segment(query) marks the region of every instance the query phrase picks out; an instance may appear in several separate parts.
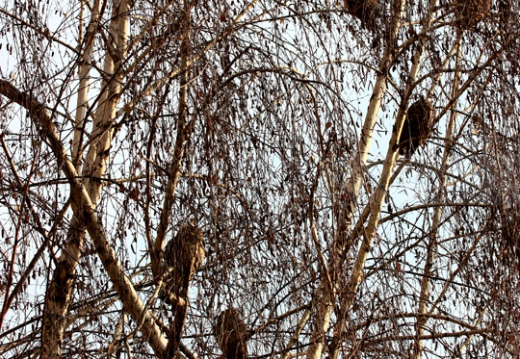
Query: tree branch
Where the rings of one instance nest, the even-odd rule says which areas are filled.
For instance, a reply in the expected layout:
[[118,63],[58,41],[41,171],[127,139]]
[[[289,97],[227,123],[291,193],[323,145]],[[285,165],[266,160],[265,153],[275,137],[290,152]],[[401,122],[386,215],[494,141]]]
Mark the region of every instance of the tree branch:
[[85,225],[97,252],[123,303],[125,308],[131,315],[134,321],[139,324],[144,337],[148,339],[150,344],[156,353],[162,353],[166,347],[166,340],[162,335],[151,314],[146,308],[137,293],[132,283],[125,273],[107,236],[99,221],[95,208],[84,186],[79,180],[79,176],[73,164],[67,155],[64,147],[60,140],[55,126],[44,105],[31,96],[22,92],[5,80],[0,80],[0,93],[28,110],[32,119],[39,131],[41,136],[47,140],[57,159],[57,163],[61,165],[61,169],[69,179],[73,211],[77,217],[84,218]]

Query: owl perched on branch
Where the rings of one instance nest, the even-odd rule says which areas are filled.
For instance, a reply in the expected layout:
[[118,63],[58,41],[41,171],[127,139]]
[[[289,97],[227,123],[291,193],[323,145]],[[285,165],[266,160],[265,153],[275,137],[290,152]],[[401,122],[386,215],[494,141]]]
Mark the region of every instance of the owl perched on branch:
[[223,353],[226,359],[245,359],[247,355],[247,341],[249,338],[246,325],[241,318],[237,310],[230,308],[220,313],[217,319],[217,321],[214,327],[215,338]]
[[359,19],[360,19],[362,26],[370,30],[374,30],[376,26],[376,19],[379,15],[378,0],[345,0],[345,5],[348,12]]
[[409,159],[418,148],[426,143],[426,140],[432,129],[433,123],[433,107],[428,101],[421,97],[418,101],[414,102],[408,109],[404,125],[398,141],[399,153],[400,155],[404,155]]
[[473,27],[486,18],[490,16],[491,11],[492,7],[492,0],[454,0],[450,5],[452,8],[457,20],[456,21],[456,25],[466,29],[472,27]]
[[171,274],[169,280],[169,289],[174,291],[179,295],[185,295],[189,282],[202,263],[205,257],[203,234],[197,226],[192,224],[187,224],[182,226],[177,235],[170,240],[167,244],[164,251],[164,260]]
[[[167,244],[164,251],[164,260],[167,268],[168,274],[165,280],[164,292],[163,296],[168,304],[172,305],[172,310],[174,314],[174,321],[170,335],[170,339],[167,350],[168,357],[172,357],[179,345],[184,323],[186,319],[188,307],[188,291],[189,283],[195,273],[201,265],[205,257],[203,234],[197,226],[192,224],[185,224],[179,231]],[[183,299],[182,304],[179,299]]]

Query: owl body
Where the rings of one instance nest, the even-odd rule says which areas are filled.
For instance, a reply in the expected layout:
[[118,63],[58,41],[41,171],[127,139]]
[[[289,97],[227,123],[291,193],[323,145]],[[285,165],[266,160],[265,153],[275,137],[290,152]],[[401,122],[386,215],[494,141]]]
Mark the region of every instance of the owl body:
[[247,328],[236,309],[230,308],[220,313],[217,319],[217,323],[214,327],[215,337],[226,359],[245,359],[247,355],[247,341],[248,337],[247,332]]
[[203,235],[200,229],[196,225],[188,224],[181,227],[177,235],[170,240],[167,244],[164,251],[164,259],[170,273],[167,283],[168,289],[173,290],[175,294],[182,296],[186,294],[189,283],[195,273],[202,263],[205,257]]
[[421,98],[410,106],[408,110],[403,128],[398,142],[399,154],[404,155],[409,159],[418,148],[426,143],[426,140],[430,133],[432,128],[433,112],[433,108],[430,103],[423,98]]
[[[171,305],[174,318],[169,335],[170,338],[166,350],[166,358],[173,358],[179,346],[182,333],[188,310],[188,292],[189,284],[195,273],[201,265],[205,257],[203,234],[197,226],[188,224],[181,227],[178,233],[167,244],[164,250],[164,260],[167,273],[165,280],[164,292],[162,296],[167,303]],[[183,299],[182,303],[179,299]]]
[[492,9],[492,0],[455,0],[449,5],[452,7],[456,17],[456,24],[461,27],[466,29],[474,26],[488,17],[489,17]]
[[354,16],[360,19],[362,25],[368,29],[373,30],[376,26],[376,19],[379,15],[378,0],[345,0],[345,3],[347,11]]

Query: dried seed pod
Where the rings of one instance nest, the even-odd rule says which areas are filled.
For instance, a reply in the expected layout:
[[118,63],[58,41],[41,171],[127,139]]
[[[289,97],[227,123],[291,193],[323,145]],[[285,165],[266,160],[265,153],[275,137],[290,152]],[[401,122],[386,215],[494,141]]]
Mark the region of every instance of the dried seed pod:
[[477,24],[485,19],[490,16],[492,5],[491,0],[455,0],[449,5],[452,7],[456,17],[456,24],[461,27],[467,29],[473,27]]
[[214,327],[214,331],[217,343],[218,343],[226,359],[245,359],[247,355],[247,338],[248,340],[247,328],[236,309],[230,308],[220,313],[217,319],[217,323]]
[[428,101],[423,98],[421,98],[410,106],[408,110],[403,128],[398,142],[399,154],[404,155],[409,159],[418,148],[426,143],[426,140],[432,129],[433,123],[433,107]]
[[362,26],[370,30],[374,30],[376,26],[376,19],[379,15],[379,11],[378,0],[345,0],[345,5],[348,12],[354,16],[361,20]]

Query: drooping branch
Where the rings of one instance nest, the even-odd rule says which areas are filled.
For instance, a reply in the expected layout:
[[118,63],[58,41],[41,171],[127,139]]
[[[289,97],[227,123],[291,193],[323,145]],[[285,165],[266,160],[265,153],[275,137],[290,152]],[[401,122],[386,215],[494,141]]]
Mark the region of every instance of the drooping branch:
[[48,143],[57,159],[57,163],[61,164],[61,169],[69,179],[71,194],[72,207],[76,216],[84,219],[84,224],[94,244],[97,253],[123,303],[125,308],[139,325],[144,337],[148,339],[150,344],[156,353],[162,353],[166,347],[166,341],[152,316],[139,297],[132,283],[124,271],[119,261],[108,237],[100,223],[95,207],[91,200],[89,195],[80,180],[75,167],[67,155],[64,147],[59,138],[58,133],[50,115],[43,104],[33,97],[21,91],[5,80],[0,80],[0,94],[27,109],[41,135]]

